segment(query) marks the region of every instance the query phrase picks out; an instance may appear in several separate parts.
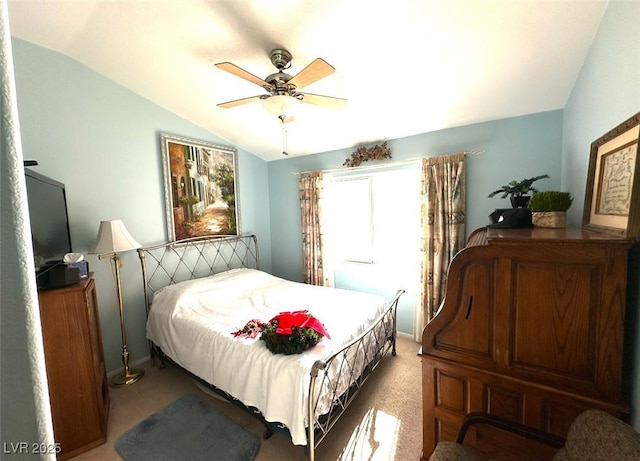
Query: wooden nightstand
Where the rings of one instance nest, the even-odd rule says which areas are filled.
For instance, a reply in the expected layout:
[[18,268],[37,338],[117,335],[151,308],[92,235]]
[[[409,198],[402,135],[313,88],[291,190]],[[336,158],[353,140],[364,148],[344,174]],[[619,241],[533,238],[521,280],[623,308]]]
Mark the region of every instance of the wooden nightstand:
[[95,284],[92,273],[88,278],[74,285],[62,288],[39,291],[39,298],[44,347],[55,441],[60,444],[61,451],[58,455],[59,460],[67,459],[106,442],[110,399],[105,366]]

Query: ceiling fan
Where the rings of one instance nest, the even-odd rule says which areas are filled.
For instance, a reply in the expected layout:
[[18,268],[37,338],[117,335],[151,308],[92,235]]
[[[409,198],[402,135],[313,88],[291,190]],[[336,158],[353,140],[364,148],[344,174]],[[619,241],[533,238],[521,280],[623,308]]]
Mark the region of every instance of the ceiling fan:
[[320,58],[315,59],[301,71],[294,76],[289,75],[283,71],[291,67],[292,57],[291,53],[283,49],[275,49],[270,54],[271,61],[278,71],[262,79],[230,62],[215,63],[216,67],[257,85],[266,90],[268,94],[259,95],[216,104],[223,108],[231,108],[257,101],[262,100],[266,110],[284,121],[289,121],[291,108],[295,104],[295,100],[310,104],[336,109],[341,109],[346,103],[347,99],[300,92],[299,90],[335,72],[335,68]]

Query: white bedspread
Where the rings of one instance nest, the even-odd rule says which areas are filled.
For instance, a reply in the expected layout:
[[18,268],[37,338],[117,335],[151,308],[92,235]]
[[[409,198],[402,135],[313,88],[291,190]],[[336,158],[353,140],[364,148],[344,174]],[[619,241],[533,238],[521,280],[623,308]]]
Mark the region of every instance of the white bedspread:
[[[310,285],[288,281],[254,269],[234,269],[211,277],[184,282],[166,287],[155,294],[147,325],[147,336],[181,366],[210,383],[236,397],[246,405],[258,408],[267,421],[284,423],[289,429],[293,444],[306,445],[306,400],[310,379],[309,373],[314,362],[327,357],[367,329],[389,307],[384,297],[358,292]],[[273,355],[259,338],[233,337],[231,333],[241,328],[252,318],[266,322],[281,311],[307,310],[323,323],[332,339],[325,337],[314,347],[300,355]]]

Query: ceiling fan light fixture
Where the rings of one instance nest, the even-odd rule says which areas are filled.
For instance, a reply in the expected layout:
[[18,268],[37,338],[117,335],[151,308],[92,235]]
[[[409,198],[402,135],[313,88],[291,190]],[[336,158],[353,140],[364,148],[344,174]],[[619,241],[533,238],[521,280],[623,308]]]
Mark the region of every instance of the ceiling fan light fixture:
[[285,116],[288,117],[294,114],[298,101],[296,98],[286,95],[274,95],[263,100],[263,108],[271,115],[275,117]]

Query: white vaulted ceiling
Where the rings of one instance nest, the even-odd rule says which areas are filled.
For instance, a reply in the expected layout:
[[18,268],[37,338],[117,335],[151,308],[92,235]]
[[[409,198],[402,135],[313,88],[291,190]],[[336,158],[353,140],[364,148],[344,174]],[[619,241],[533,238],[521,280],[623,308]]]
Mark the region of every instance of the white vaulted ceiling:
[[278,119],[268,115],[258,102],[230,109],[217,108],[217,103],[265,93],[260,87],[214,67],[215,63],[229,61],[261,78],[276,71],[269,59],[270,50],[283,47],[293,54],[293,64],[287,72],[294,75],[319,56],[336,68],[335,73],[307,87],[303,91],[349,99],[342,111],[302,104],[288,128],[288,153],[300,155],[362,145],[461,125],[562,108],[568,98],[607,5],[607,1],[553,0],[230,0],[224,1],[206,0],[8,0],[11,35],[64,54],[163,107],[224,138],[230,143],[267,160],[282,158],[282,136]]

